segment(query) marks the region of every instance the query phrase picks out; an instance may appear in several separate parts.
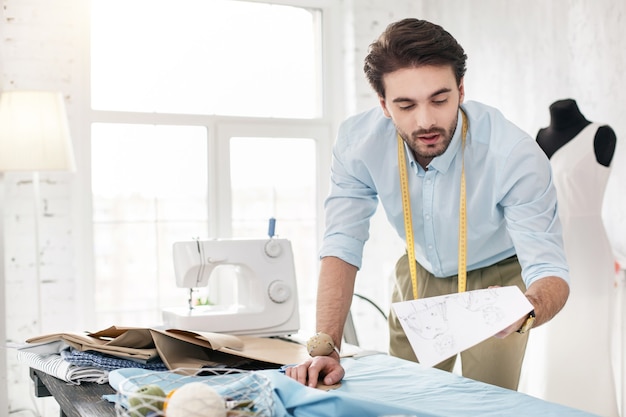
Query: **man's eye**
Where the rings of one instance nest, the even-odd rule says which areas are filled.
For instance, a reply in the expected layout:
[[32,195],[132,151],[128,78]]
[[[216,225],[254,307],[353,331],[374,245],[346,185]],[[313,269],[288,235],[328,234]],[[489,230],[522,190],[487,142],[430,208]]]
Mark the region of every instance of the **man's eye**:
[[400,106],[401,111],[402,110],[409,110],[413,108],[414,106],[414,104],[408,104],[410,105]]
[[445,104],[448,100],[447,97],[446,99],[434,100],[433,99],[433,103],[437,105],[441,105]]

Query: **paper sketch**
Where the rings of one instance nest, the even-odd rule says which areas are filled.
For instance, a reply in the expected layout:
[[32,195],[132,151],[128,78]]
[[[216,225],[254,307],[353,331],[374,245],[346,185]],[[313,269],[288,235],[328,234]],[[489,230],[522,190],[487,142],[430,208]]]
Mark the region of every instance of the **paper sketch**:
[[479,290],[395,303],[392,306],[400,322],[419,361],[426,366],[432,366],[494,335],[516,321],[531,310],[532,306],[517,286],[511,286]]

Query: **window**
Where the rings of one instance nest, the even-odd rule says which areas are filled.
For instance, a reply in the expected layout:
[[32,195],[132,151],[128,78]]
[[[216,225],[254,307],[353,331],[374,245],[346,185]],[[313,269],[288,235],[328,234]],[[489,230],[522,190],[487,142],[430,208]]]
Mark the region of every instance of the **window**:
[[319,11],[283,5],[229,0],[181,0],[174,3],[162,0],[96,0],[93,4],[92,53],[92,105],[94,109],[165,113],[212,114],[263,117],[312,118],[321,116],[320,98]]
[[157,319],[154,309],[163,304],[169,305],[186,296],[183,291],[171,288],[171,267],[168,263],[173,240],[182,239],[188,240],[206,233],[208,223],[207,200],[207,140],[205,128],[192,126],[163,126],[96,123],[92,127],[92,180],[95,259],[96,265],[96,305],[102,321],[111,324],[127,321],[154,323]]
[[[327,180],[328,156],[333,136],[328,106],[324,108],[326,85],[322,83],[323,64],[328,65],[323,45],[323,8],[298,7],[299,0],[290,5],[228,0],[184,0],[174,3],[161,0],[92,0],[91,93],[91,145],[95,295],[95,325],[99,328],[115,325],[150,326],[160,323],[162,308],[186,305],[190,291],[175,286],[171,247],[175,241],[212,238],[266,238],[269,217],[277,218],[276,234],[292,241],[298,282],[302,328],[313,329],[320,211]],[[197,300],[212,296],[202,289],[192,294]]]

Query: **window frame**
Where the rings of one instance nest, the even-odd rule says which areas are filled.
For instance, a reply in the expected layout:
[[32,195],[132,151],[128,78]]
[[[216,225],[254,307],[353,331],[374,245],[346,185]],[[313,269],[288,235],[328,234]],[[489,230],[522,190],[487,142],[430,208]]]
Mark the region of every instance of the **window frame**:
[[[239,136],[288,138],[299,137],[314,138],[316,145],[317,156],[316,167],[316,178],[317,248],[323,234],[323,202],[328,192],[328,175],[335,132],[345,113],[345,99],[341,60],[341,47],[343,36],[341,8],[334,0],[245,0],[250,1],[316,9],[321,11],[321,55],[322,117],[308,119],[294,119],[155,113],[97,110],[91,109],[89,87],[90,74],[89,53],[84,63],[86,88],[83,98],[85,112],[81,126],[83,140],[77,155],[78,163],[86,168],[87,175],[83,176],[78,186],[82,195],[88,196],[79,211],[82,221],[81,252],[77,254],[80,259],[77,266],[80,276],[89,277],[81,281],[78,289],[79,299],[83,300],[84,324],[91,327],[96,320],[96,313],[93,301],[95,284],[95,273],[91,181],[91,123],[149,124],[164,125],[203,126],[207,129],[209,176],[209,213],[216,213],[209,217],[209,236],[225,238],[232,235],[230,220],[231,206],[229,183],[225,178],[229,178],[229,138]],[[216,155],[216,159],[211,159],[209,155]]]

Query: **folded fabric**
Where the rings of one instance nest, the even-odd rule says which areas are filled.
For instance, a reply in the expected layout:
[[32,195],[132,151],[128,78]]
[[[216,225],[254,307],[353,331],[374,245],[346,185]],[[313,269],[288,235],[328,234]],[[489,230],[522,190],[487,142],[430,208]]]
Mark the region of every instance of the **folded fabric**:
[[26,351],[17,350],[17,359],[32,368],[53,376],[66,382],[78,385],[82,382],[91,382],[99,384],[103,384],[108,382],[108,371],[94,367],[83,367],[74,365],[64,360],[60,354],[43,355]]
[[161,359],[169,369],[186,368],[199,369],[206,366],[218,366],[223,365],[240,368],[242,362],[255,363],[267,369],[291,363],[300,363],[309,357],[306,346],[286,340],[268,337],[238,336],[220,333],[190,331],[178,329],[124,327],[111,326],[108,328],[94,333],[76,332],[66,332],[43,335],[27,339],[26,343],[33,345],[41,345],[61,341],[80,351],[90,351],[137,361],[149,362],[157,358]]
[[163,371],[167,370],[166,365],[159,358],[151,360],[147,362],[140,362],[104,354],[92,351],[81,351],[74,349],[70,349],[61,352],[61,357],[66,361],[71,364],[82,367],[94,367],[110,371],[122,368],[138,368],[156,371]]
[[69,348],[69,345],[62,340],[55,341],[42,343],[30,343],[22,342],[24,343],[7,342],[6,347],[37,354],[44,356],[52,354],[60,354],[60,352]]
[[83,351],[96,351],[130,359],[147,361],[158,356],[157,351],[154,345],[149,329],[112,326],[104,330],[95,333],[69,332],[51,334],[34,337],[26,340],[27,344],[43,344],[51,342],[62,341],[66,343],[75,349]]

